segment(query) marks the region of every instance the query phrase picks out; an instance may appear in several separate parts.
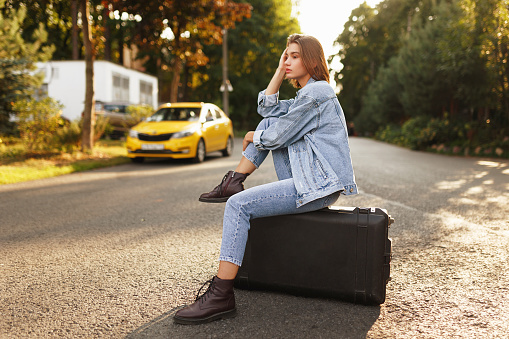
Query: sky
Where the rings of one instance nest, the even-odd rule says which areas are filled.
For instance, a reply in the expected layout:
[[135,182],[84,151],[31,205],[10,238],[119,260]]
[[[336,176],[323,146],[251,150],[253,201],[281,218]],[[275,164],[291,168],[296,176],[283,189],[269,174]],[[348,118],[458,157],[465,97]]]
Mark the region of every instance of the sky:
[[[294,12],[299,11],[297,17],[299,21],[302,32],[315,37],[321,42],[326,58],[338,52],[339,47],[333,47],[333,43],[342,32],[345,24],[347,22],[352,10],[356,8],[365,1],[369,6],[373,7],[382,0],[298,0],[298,6],[294,6]],[[331,66],[332,69],[339,71],[342,67],[337,57]]]

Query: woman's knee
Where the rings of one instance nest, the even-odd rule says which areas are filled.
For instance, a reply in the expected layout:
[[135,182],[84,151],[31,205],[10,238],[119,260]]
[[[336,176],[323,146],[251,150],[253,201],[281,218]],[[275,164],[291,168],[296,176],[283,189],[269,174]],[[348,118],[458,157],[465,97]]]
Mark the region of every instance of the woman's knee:
[[250,208],[252,197],[248,189],[233,195],[227,200],[225,208],[224,218],[231,220],[238,220],[236,221],[242,220],[249,219],[251,213]]
[[243,200],[242,198],[244,191],[239,192],[233,195],[227,200],[226,204],[225,211],[232,212],[238,212],[242,206],[242,202]]

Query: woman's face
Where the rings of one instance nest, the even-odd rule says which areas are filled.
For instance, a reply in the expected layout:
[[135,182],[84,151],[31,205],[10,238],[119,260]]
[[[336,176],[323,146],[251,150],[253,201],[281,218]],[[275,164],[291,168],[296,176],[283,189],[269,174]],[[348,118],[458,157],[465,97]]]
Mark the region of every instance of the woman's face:
[[310,76],[305,67],[300,53],[300,46],[296,43],[290,43],[286,51],[286,55],[287,57],[285,62],[286,70],[286,77],[289,79],[293,79],[297,80],[302,87],[306,84],[310,77]]

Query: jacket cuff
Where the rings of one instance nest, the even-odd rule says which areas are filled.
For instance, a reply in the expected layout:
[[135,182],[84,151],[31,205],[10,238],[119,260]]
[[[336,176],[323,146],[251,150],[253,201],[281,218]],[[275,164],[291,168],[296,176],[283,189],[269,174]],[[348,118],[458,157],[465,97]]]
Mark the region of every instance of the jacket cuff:
[[254,132],[253,139],[253,144],[254,144],[256,148],[263,148],[263,145],[261,143],[261,139],[260,141],[261,136],[264,131],[265,130],[257,130]]
[[258,98],[258,105],[266,107],[273,106],[277,105],[278,102],[279,92],[269,95],[265,95],[266,90],[264,90],[259,93]]

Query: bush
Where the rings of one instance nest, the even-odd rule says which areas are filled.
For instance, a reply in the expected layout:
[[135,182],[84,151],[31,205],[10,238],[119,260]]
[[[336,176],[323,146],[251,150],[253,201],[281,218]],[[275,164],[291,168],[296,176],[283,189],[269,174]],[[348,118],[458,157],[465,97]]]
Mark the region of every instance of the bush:
[[28,151],[40,150],[49,151],[55,147],[54,140],[54,136],[57,130],[64,125],[64,120],[60,117],[63,106],[54,99],[48,97],[38,101],[31,99],[28,100],[24,99],[14,103],[14,108],[18,113],[18,129],[23,143]]
[[129,118],[128,125],[132,126],[140,122],[144,119],[153,114],[154,110],[152,106],[148,105],[131,105],[126,108],[127,114],[128,112]]
[[[103,116],[104,115],[97,115],[95,121],[93,128],[94,128],[94,143],[98,141],[103,135],[108,135],[112,133],[113,132],[113,128],[114,127],[109,124],[109,120],[108,118]],[[80,133],[81,135],[81,130]]]
[[401,146],[405,146],[404,139],[404,138],[401,131],[401,127],[400,127],[396,125],[388,125],[384,127],[386,128],[381,128],[375,135],[376,139],[395,144]]
[[[56,151],[71,153],[80,147],[82,134],[82,121],[74,121],[70,122],[63,119],[60,115],[63,106],[54,99],[48,97],[39,101],[33,100],[21,100],[15,103],[14,106],[18,113],[18,120],[17,124],[21,140],[27,152],[42,151],[48,152],[58,150]],[[104,134],[111,133],[112,129],[108,122],[108,119],[102,116],[98,116],[94,125],[94,142],[98,141]],[[8,140],[4,136],[3,140]]]
[[72,153],[80,147],[81,139],[81,128],[79,123],[75,121],[66,124],[56,131],[53,139],[53,143],[59,151],[70,153]]
[[375,138],[384,141],[417,150],[430,150],[438,152],[457,154],[462,153],[468,155],[484,155],[506,157],[509,152],[509,137],[506,130],[502,129],[495,129],[493,125],[486,122],[466,122],[459,120],[455,121],[451,121],[447,114],[441,119],[425,117],[417,117],[409,119],[400,127],[396,125],[389,125],[381,129],[375,134]]
[[[82,119],[79,122],[75,121],[69,122],[57,130],[53,139],[53,147],[64,152],[71,153],[80,148],[82,133]],[[112,126],[108,122],[108,118],[98,115],[94,125],[94,143],[98,141],[103,135],[108,134],[113,130]]]

